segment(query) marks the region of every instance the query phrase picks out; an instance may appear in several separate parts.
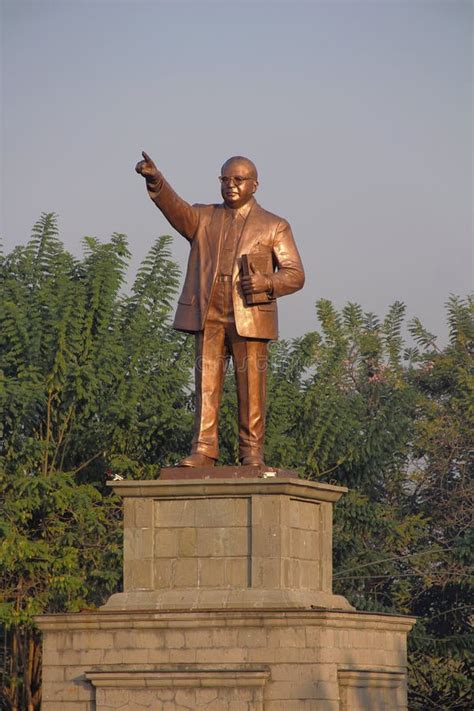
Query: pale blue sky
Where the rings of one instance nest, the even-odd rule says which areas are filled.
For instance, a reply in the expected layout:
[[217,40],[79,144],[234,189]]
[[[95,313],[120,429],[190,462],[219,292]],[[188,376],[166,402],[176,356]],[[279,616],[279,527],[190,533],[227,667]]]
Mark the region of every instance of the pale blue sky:
[[6,251],[28,239],[31,227],[43,210],[59,213],[61,237],[72,252],[81,254],[81,238],[88,233],[105,239],[114,231],[127,232],[133,254],[131,276],[158,234],[175,234],[173,253],[184,270],[188,249],[186,242],[172,231],[146,195],[141,179],[132,171],[142,149],[150,153],[178,192],[191,202],[219,201],[219,167],[228,156],[243,153],[257,162],[261,183],[257,198],[264,207],[289,219],[307,270],[305,290],[280,301],[281,337],[296,336],[316,327],[314,303],[320,297],[332,299],[338,307],[352,300],[381,315],[395,299],[407,302],[409,316],[418,315],[433,332],[444,333],[443,304],[451,291],[464,296],[473,287],[472,197],[472,83],[473,3],[455,0],[354,1],[254,1],[30,0],[2,0],[2,154],[1,231]]

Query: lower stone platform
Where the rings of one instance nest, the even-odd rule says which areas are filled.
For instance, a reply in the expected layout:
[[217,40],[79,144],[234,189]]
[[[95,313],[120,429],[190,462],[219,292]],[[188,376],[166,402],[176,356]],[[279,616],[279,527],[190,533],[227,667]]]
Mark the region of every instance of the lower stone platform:
[[217,611],[161,612],[152,611],[105,612],[43,616],[39,622],[44,634],[43,711],[183,711],[198,709],[205,711],[401,711],[406,709],[406,635],[415,620],[408,618],[376,614],[327,611],[224,610]]
[[406,711],[406,638],[414,619],[356,612],[345,598],[332,592],[332,507],[347,489],[300,479],[292,473],[256,471],[242,479],[240,471],[216,468],[205,478],[195,478],[196,472],[176,470],[156,481],[122,481],[111,484],[124,501],[124,591],[114,594],[98,612],[41,616],[36,620],[44,635],[42,711],[251,711]]

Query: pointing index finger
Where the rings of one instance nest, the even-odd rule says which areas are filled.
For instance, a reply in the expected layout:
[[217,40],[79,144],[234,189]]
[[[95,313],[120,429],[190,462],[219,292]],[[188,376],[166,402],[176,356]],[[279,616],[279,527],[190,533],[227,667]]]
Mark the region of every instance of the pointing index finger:
[[146,152],[144,151],[142,151],[142,155],[145,160],[145,161],[149,162],[153,162]]

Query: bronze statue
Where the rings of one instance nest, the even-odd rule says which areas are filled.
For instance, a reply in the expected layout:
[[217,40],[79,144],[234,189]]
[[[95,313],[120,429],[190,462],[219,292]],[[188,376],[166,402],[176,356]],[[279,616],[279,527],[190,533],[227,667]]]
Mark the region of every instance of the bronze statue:
[[190,455],[181,461],[177,466],[197,467],[214,465],[218,457],[218,414],[226,365],[230,356],[233,360],[237,386],[239,421],[239,458],[242,465],[263,465],[267,355],[268,340],[277,338],[278,331],[276,298],[300,290],[304,283],[304,271],[288,221],[262,209],[253,196],[259,184],[256,166],[247,158],[235,155],[222,165],[220,180],[223,203],[207,205],[196,204],[191,206],[174,192],[149,156],[143,151],[143,159],[136,166],[136,171],[145,178],[149,196],[175,229],[190,242],[191,248],[185,281],[173,325],[175,329],[196,334],[195,386],[196,390],[195,430]]

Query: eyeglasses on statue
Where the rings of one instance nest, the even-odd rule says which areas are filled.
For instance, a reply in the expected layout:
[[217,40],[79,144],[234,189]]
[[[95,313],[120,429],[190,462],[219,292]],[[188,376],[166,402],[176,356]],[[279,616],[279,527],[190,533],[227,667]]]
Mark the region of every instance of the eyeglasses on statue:
[[231,184],[231,182],[238,186],[242,184],[244,181],[251,180],[255,181],[256,179],[254,177],[234,176],[219,176],[219,180],[222,184],[226,186]]

